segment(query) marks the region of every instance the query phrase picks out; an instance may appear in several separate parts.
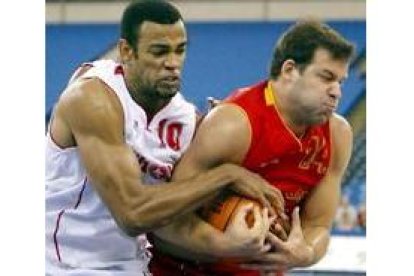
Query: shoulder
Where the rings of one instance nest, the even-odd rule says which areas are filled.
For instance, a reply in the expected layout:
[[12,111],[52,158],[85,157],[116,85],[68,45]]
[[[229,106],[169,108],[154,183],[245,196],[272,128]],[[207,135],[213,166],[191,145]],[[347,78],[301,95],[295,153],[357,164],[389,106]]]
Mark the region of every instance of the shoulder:
[[331,118],[330,120],[330,124],[332,129],[338,132],[347,133],[352,133],[352,128],[347,120],[342,116],[338,114],[334,113]]
[[337,168],[341,171],[345,170],[350,158],[352,150],[353,139],[353,135],[352,128],[348,122],[342,115],[335,114],[330,118],[331,139],[333,147],[333,166]]
[[214,124],[220,131],[232,133],[238,133],[243,132],[250,129],[250,125],[248,116],[244,109],[237,105],[232,103],[224,103],[219,105],[210,111],[206,116],[204,120],[207,124]]
[[85,108],[91,111],[87,113],[92,113],[95,111],[100,112],[108,109],[115,108],[120,104],[114,91],[98,78],[90,78],[78,80],[69,85],[64,92],[59,100],[59,104],[67,107],[84,109]]
[[352,140],[353,133],[352,128],[348,121],[342,116],[338,114],[334,113],[331,118],[330,120],[330,124],[331,134],[334,141],[332,142],[343,142],[347,140]]
[[243,159],[249,147],[251,139],[251,133],[249,121],[242,109],[236,105],[232,104],[223,103],[212,109],[203,119],[198,129],[193,143],[200,148],[208,149],[213,152],[217,152],[217,156],[221,156],[223,160],[238,162]]
[[105,123],[122,122],[123,118],[123,113],[122,106],[114,91],[97,78],[90,78],[77,80],[70,84],[66,89],[59,100],[57,108],[64,117],[66,121],[75,125],[83,126],[100,125],[105,125]]

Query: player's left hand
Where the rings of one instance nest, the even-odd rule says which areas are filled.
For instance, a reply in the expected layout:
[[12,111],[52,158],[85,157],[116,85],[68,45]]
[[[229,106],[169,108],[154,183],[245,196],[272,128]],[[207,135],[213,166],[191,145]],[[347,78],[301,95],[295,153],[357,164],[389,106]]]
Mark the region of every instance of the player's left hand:
[[242,264],[241,266],[246,269],[251,269],[269,271],[274,271],[287,270],[296,267],[304,267],[312,264],[314,257],[314,251],[312,247],[308,245],[304,237],[299,216],[299,208],[296,207],[292,215],[292,227],[289,235],[286,241],[284,241],[272,233],[268,232],[267,240],[275,249],[274,251],[264,254],[247,264]]

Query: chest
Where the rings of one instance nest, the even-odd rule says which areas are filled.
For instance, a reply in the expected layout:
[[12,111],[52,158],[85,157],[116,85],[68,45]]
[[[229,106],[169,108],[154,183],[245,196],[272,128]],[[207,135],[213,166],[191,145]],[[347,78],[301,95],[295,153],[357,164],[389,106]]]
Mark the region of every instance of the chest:
[[267,131],[255,136],[261,136],[261,141],[253,142],[251,146],[251,151],[245,161],[246,165],[251,169],[258,172],[272,180],[282,178],[288,178],[301,184],[308,185],[314,185],[325,175],[329,164],[331,153],[329,130],[322,127],[316,127],[309,130],[303,139],[295,139],[283,129],[271,132]]
[[245,166],[260,175],[283,193],[285,200],[287,212],[289,212],[304,199],[306,195],[310,190],[321,182],[327,171],[331,156],[331,147],[329,133],[329,128],[326,129],[318,127],[309,131],[306,136],[299,140],[283,138],[285,133],[275,131],[271,134],[265,135],[261,135],[262,139],[252,143],[250,153],[245,160]]
[[192,116],[184,117],[186,116],[176,117],[166,115],[155,119],[148,123],[145,117],[141,116],[137,113],[130,117],[125,126],[125,135],[126,143],[133,149],[141,168],[145,183],[155,183],[161,181],[165,181],[169,180],[174,166],[188,146],[194,132],[194,124],[191,123]]

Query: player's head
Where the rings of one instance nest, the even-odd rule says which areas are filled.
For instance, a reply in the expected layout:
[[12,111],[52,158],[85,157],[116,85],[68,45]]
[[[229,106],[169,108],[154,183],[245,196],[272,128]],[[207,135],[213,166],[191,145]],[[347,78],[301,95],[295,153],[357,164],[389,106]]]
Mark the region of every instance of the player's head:
[[185,57],[187,40],[186,32],[182,16],[176,7],[164,0],[141,0],[132,2],[128,5],[123,14],[121,22],[121,37],[118,46],[121,61],[124,65],[127,80],[129,88],[144,93],[146,97],[169,98],[173,97],[180,88],[181,72]]
[[293,110],[292,114],[297,117],[295,119],[298,123],[309,125],[323,123],[330,117],[336,108],[341,95],[341,83],[347,76],[348,68],[354,49],[353,45],[334,30],[325,24],[314,20],[309,20],[296,23],[285,32],[278,41],[273,54],[270,71],[270,78],[276,80],[280,81],[288,88],[289,92],[287,96]]

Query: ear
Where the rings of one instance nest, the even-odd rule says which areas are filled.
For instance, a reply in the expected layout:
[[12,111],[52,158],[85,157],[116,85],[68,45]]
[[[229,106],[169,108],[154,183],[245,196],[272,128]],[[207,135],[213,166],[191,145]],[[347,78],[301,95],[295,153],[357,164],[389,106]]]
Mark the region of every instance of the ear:
[[282,64],[280,76],[284,79],[287,80],[292,80],[296,78],[299,72],[297,66],[297,65],[294,60],[290,59],[286,59],[288,60],[285,60],[283,64]]
[[121,38],[119,40],[117,45],[121,63],[125,64],[132,60],[134,57],[135,50],[134,52],[134,50],[129,44],[126,40]]

